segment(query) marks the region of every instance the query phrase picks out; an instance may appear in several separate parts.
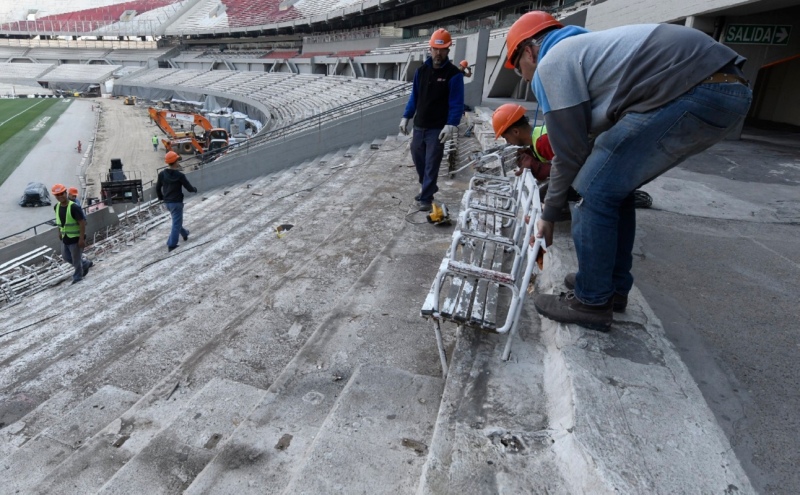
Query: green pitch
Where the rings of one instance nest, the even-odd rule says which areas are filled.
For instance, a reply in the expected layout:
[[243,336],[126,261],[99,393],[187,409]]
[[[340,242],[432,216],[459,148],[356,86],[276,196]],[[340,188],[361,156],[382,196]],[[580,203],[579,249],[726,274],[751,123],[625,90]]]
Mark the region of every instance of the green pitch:
[[0,158],[0,185],[7,179],[34,146],[46,133],[53,124],[69,105],[72,100],[54,99],[0,99]]

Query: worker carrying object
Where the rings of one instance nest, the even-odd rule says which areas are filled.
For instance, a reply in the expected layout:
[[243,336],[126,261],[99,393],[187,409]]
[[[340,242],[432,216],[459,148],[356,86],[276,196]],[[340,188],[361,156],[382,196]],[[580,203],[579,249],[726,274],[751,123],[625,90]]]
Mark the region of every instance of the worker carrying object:
[[536,294],[533,303],[540,314],[557,322],[572,323],[607,332],[613,320],[613,310],[624,310],[633,282],[631,272],[635,225],[634,190],[695,154],[704,150],[741,128],[753,96],[741,69],[746,60],[731,49],[696,29],[670,24],[648,24],[625,26],[594,32],[575,26],[565,26],[545,12],[533,11],[522,15],[508,31],[506,68],[513,69],[529,83],[542,110],[555,156],[551,163],[551,177],[536,235],[552,243],[554,217],[565,206],[570,185],[583,197],[573,211],[572,234],[578,261],[578,272],[567,277],[565,284],[571,290],[562,295]]
[[462,72],[448,60],[449,49],[452,43],[451,35],[445,29],[437,29],[429,40],[430,56],[415,73],[412,87],[412,91],[399,126],[400,132],[407,135],[409,131],[409,120],[414,118],[413,136],[410,148],[412,157],[421,187],[420,193],[416,196],[417,206],[420,211],[430,211],[435,194],[438,190],[437,182],[439,170],[444,151],[444,144],[456,130],[464,110],[464,85]]

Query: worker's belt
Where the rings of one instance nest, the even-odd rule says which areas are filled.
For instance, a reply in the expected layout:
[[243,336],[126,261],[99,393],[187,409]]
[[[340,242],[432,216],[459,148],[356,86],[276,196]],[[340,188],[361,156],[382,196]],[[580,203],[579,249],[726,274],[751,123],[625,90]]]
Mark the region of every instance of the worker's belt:
[[715,83],[740,83],[748,86],[749,84],[747,80],[739,76],[731,74],[719,72],[710,76],[703,81],[702,80],[702,84]]

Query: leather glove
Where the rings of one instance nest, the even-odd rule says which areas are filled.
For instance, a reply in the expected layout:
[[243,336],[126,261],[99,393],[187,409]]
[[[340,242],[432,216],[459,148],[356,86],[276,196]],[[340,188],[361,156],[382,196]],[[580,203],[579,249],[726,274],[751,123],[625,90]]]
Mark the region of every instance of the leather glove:
[[399,127],[400,132],[404,135],[408,135],[409,134],[408,127],[408,119],[406,118],[402,118],[400,122]]
[[439,139],[440,143],[444,144],[447,140],[451,138],[452,134],[457,130],[456,126],[449,125],[445,125],[439,135]]

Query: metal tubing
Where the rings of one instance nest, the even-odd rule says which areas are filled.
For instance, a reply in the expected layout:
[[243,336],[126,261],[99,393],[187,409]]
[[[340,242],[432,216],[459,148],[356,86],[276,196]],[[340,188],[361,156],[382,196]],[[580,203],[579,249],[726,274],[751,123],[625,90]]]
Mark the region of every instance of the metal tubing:
[[447,360],[442,337],[439,320],[434,318],[434,330],[437,342],[438,351],[442,367],[442,373],[443,379],[447,379],[448,369]]

